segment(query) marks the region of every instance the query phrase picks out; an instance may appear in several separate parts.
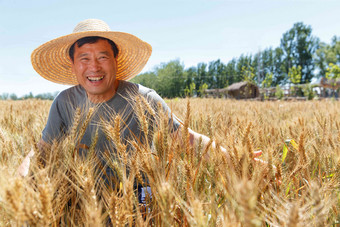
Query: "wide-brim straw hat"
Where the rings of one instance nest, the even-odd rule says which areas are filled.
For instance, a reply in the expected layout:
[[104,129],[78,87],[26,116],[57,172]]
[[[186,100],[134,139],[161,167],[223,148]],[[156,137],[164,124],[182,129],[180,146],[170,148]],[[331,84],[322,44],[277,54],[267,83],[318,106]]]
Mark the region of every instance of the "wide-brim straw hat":
[[129,80],[139,74],[147,62],[152,52],[152,46],[133,35],[121,32],[111,31],[109,27],[104,21],[96,19],[88,19],[79,23],[71,34],[57,38],[43,44],[33,51],[31,56],[31,60],[33,67],[43,78],[56,83],[68,85],[74,85],[78,84],[76,77],[73,73],[71,67],[71,60],[69,57],[69,50],[72,44],[76,42],[78,39],[89,36],[100,36],[112,40],[117,45],[119,52],[117,58],[117,71],[116,78],[119,80]]

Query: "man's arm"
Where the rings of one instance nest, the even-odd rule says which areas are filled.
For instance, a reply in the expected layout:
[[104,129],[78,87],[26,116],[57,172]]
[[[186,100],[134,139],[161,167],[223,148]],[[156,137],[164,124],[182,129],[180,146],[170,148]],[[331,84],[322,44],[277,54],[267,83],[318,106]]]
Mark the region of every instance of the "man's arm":
[[[24,177],[27,176],[29,171],[31,158],[34,157],[35,153],[33,149],[31,149],[29,153],[28,153],[20,165],[17,170],[17,175]],[[37,145],[39,152],[39,157],[43,160],[46,155],[46,151],[50,145],[45,142],[45,141],[41,139],[38,143]]]
[[[189,137],[190,143],[192,146],[199,141],[202,141],[203,146],[205,147],[209,145],[211,139],[208,137],[202,134],[196,132],[188,128]],[[225,148],[221,146],[220,147],[219,149],[224,153],[225,153],[226,157],[229,158],[229,154]],[[262,153],[262,151],[257,151],[253,152],[253,158],[259,157]],[[212,148],[216,148],[216,144],[215,141],[212,141],[211,144]],[[182,130],[178,130],[179,132]],[[208,155],[207,153],[207,157],[209,157]],[[255,159],[256,161],[259,159]]]
[[[202,134],[200,134],[188,128],[189,137],[190,143],[192,146],[199,141],[202,141],[203,146],[205,147],[209,145],[211,139],[208,137]],[[259,151],[255,151],[251,154],[253,154],[253,158],[256,163],[261,165],[268,166],[268,162],[261,160],[263,159],[256,158],[262,155],[262,151],[260,149]],[[224,147],[220,146],[220,150],[224,153],[225,153],[227,159],[230,160],[230,156],[226,149]],[[211,146],[216,149],[216,145],[214,141],[212,141],[210,146]],[[205,158],[209,159],[209,153],[205,153]],[[277,169],[275,165],[271,165],[275,172],[276,170]],[[281,184],[280,176],[277,180],[278,184]],[[180,133],[181,133],[181,130],[176,130]]]
[[[199,141],[202,141],[202,143],[204,147],[209,145],[211,139],[208,137],[202,134],[198,133],[194,131],[189,128],[188,129],[190,143],[192,146]],[[214,140],[211,144],[212,147],[214,147],[216,146]],[[221,146],[221,150],[225,152],[227,151],[222,147]]]

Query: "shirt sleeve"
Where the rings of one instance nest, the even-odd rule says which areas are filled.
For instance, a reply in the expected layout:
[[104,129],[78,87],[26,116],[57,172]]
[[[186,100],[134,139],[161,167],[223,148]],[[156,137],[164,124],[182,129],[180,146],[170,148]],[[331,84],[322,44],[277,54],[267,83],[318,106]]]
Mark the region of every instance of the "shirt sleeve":
[[65,134],[65,124],[63,119],[61,115],[60,106],[60,102],[58,96],[57,96],[53,102],[50,109],[48,118],[47,123],[45,127],[42,132],[42,139],[47,143],[51,144],[54,141],[52,140],[56,140],[60,139],[63,134]]
[[154,103],[156,110],[158,107],[158,103],[160,103],[164,112],[168,114],[169,120],[169,127],[171,132],[173,132],[177,130],[179,128],[180,124],[179,120],[178,119],[172,112],[168,105],[166,103],[154,90],[150,90],[147,94],[147,96],[148,100],[152,100],[153,104]]

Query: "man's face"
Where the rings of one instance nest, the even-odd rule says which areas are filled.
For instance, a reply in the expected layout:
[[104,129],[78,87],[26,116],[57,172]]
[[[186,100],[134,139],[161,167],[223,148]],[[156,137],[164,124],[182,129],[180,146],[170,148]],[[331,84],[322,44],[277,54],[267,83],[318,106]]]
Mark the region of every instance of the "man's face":
[[86,91],[89,99],[93,102],[103,102],[109,100],[115,93],[118,83],[116,79],[117,63],[111,46],[107,40],[103,40],[99,39],[96,43],[87,43],[79,47],[75,45],[74,57],[74,61],[72,64],[72,72],[76,75],[78,82]]

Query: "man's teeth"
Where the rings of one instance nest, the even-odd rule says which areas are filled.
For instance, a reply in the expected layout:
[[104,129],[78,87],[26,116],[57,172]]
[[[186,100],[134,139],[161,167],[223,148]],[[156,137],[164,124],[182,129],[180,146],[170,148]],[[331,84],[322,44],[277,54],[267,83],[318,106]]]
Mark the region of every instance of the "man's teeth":
[[93,81],[99,81],[104,78],[103,77],[103,76],[99,77],[88,77],[88,80]]

